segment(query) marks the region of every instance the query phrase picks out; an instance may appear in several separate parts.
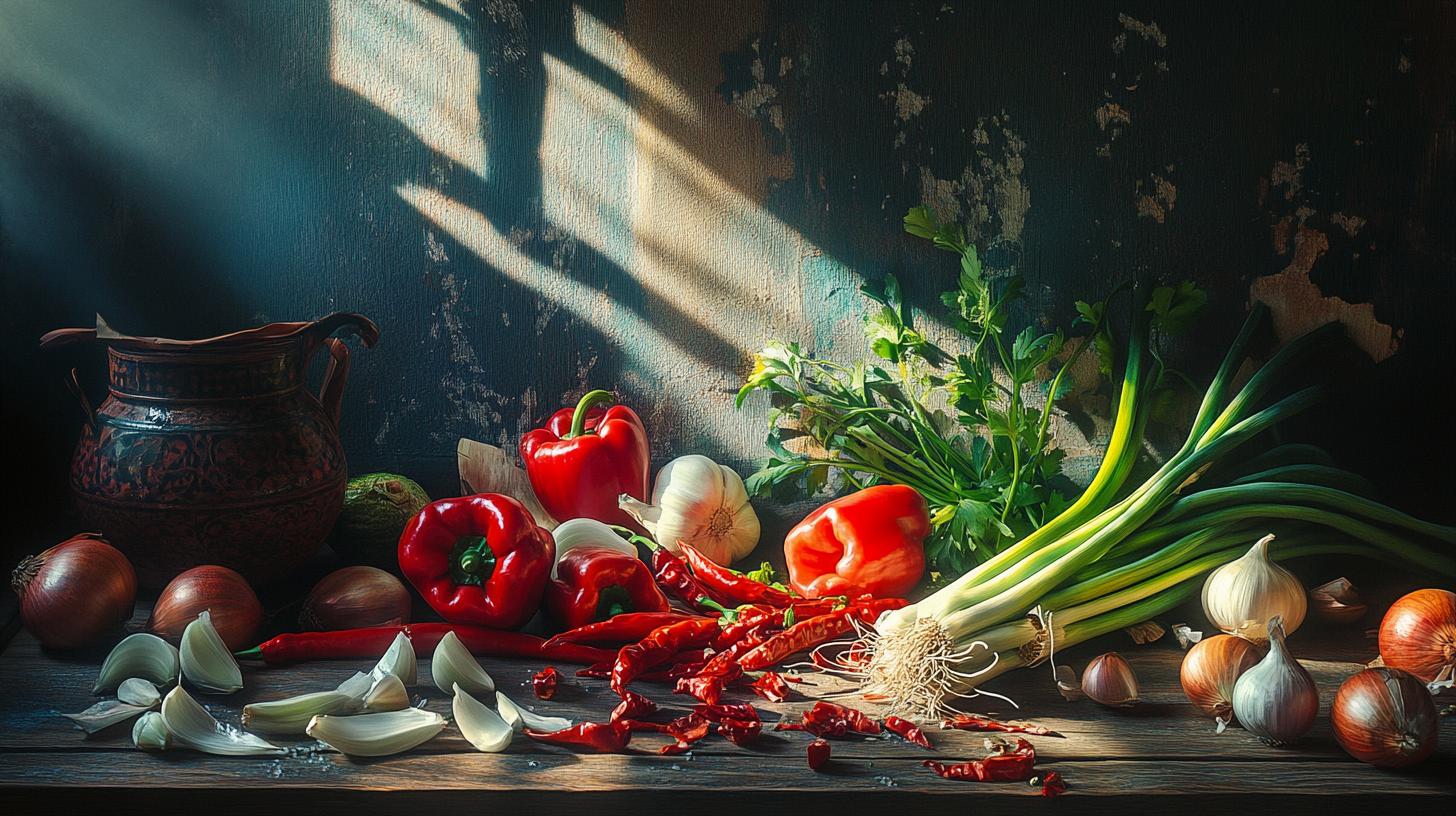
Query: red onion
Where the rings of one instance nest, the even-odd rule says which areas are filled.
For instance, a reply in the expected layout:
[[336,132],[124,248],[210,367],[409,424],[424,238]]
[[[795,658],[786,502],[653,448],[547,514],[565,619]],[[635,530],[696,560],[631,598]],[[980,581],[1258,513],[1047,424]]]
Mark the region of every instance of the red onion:
[[136,573],[126,557],[96,534],[87,533],[76,536],[38,555],[24,558],[12,573],[11,586],[20,598],[21,619],[26,629],[45,647],[55,649],[79,648],[95,643],[130,619],[134,611],[136,588]]
[[1433,681],[1443,668],[1456,664],[1456,593],[1440,589],[1422,589],[1408,594],[1397,601],[1386,614],[1379,629],[1379,649],[1384,664],[1410,673],[1427,683]]
[[1204,713],[1226,722],[1232,720],[1232,693],[1239,676],[1262,660],[1266,652],[1264,648],[1242,637],[1220,634],[1201,641],[1193,646],[1185,657],[1180,670],[1180,682],[1189,700]]
[[263,619],[263,609],[250,585],[239,573],[225,567],[209,565],[196,567],[177,576],[162,590],[148,622],[148,631],[176,645],[180,640],[184,630],[203,611],[210,611],[211,622],[230,651],[236,651],[252,645],[255,634]]
[[411,594],[396,577],[380,569],[364,566],[355,566],[341,569],[327,576],[316,585],[305,601],[299,615],[300,628],[310,631],[328,631],[404,624],[410,621],[412,606]]
[[1433,752],[1437,746],[1439,733],[1438,716],[1434,700],[1424,684],[1410,673],[1387,667],[1363,670],[1349,679],[1339,689],[1330,712],[1334,734],[1341,747],[1361,761],[1380,767],[1399,767],[1419,762]]

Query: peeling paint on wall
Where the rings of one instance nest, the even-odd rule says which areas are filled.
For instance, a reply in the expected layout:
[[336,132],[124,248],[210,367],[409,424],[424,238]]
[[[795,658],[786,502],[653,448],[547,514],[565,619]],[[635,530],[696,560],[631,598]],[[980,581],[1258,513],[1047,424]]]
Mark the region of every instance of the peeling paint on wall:
[[1164,223],[1167,212],[1172,210],[1176,201],[1177,191],[1175,186],[1159,175],[1153,174],[1146,190],[1143,180],[1137,181],[1135,193],[1137,212],[1140,217],[1153,217],[1157,223]]
[[971,135],[977,161],[966,165],[959,180],[941,180],[925,165],[920,168],[921,196],[923,202],[934,210],[940,220],[961,220],[969,240],[984,247],[982,263],[991,272],[1015,272],[1018,261],[1026,215],[1031,205],[1030,191],[1023,180],[1025,143],[1010,126],[1010,116],[1004,113],[998,116],[981,117]]
[[1143,39],[1155,42],[1160,47],[1166,47],[1167,43],[1166,37],[1155,22],[1145,24],[1125,14],[1118,14],[1118,20],[1128,31],[1141,35]]
[[[1131,115],[1119,105],[1113,102],[1108,102],[1095,111],[1095,116],[1101,130],[1106,131],[1109,124],[1131,124]],[[1121,131],[1114,126],[1112,134],[1114,139]]]
[[1365,219],[1358,216],[1347,216],[1340,212],[1334,212],[1330,217],[1331,222],[1345,231],[1348,236],[1353,238],[1357,235],[1366,223]]
[[1275,164],[1268,179],[1271,186],[1285,188],[1284,195],[1285,200],[1292,200],[1302,191],[1302,182],[1301,177],[1309,156],[1309,148],[1307,143],[1302,143],[1296,146],[1294,162],[1279,161]]

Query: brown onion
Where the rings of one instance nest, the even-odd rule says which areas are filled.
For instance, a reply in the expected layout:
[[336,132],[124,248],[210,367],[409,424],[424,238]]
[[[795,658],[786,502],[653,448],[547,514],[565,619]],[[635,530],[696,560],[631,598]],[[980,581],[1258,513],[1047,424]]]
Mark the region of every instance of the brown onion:
[[235,651],[251,646],[263,618],[263,609],[250,585],[240,574],[223,566],[207,565],[193,568],[177,576],[162,590],[148,622],[147,630],[175,645],[179,643],[184,630],[202,611],[209,611],[212,624],[228,648]]
[[305,601],[299,616],[300,628],[311,631],[328,631],[404,624],[410,621],[412,600],[409,592],[396,577],[380,569],[364,566],[354,566],[341,569],[325,577],[313,589]]
[[1220,634],[1194,644],[1185,657],[1180,670],[1180,682],[1190,702],[1205,713],[1225,722],[1232,720],[1232,693],[1238,677],[1262,660],[1266,653],[1265,648],[1242,637]]
[[1407,672],[1387,667],[1363,670],[1350,678],[1339,688],[1330,712],[1334,734],[1341,747],[1361,761],[1380,767],[1399,767],[1419,762],[1434,751],[1438,743],[1439,728],[1437,710],[1431,694],[1419,679]]
[[26,629],[45,647],[55,649],[80,648],[97,642],[129,620],[134,612],[136,589],[135,571],[125,556],[98,535],[86,533],[74,537],[38,555],[25,557],[11,574],[11,586],[19,597],[21,618]]
[[1379,651],[1385,665],[1407,671],[1429,684],[1446,667],[1456,665],[1456,593],[1440,589],[1421,589],[1406,595],[1393,604],[1382,621],[1379,631]]

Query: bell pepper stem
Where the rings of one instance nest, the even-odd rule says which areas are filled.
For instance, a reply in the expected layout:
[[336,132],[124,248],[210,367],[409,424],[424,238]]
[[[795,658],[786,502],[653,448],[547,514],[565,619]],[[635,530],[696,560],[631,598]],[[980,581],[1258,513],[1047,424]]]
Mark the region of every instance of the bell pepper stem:
[[493,573],[496,565],[496,558],[485,536],[466,536],[457,541],[457,547],[464,547],[459,552],[455,564],[462,576],[456,576],[459,582],[483,585]]
[[597,389],[589,392],[582,397],[577,406],[573,415],[572,423],[569,433],[562,439],[572,439],[585,434],[585,425],[587,413],[592,407],[615,403],[615,397],[610,391]]

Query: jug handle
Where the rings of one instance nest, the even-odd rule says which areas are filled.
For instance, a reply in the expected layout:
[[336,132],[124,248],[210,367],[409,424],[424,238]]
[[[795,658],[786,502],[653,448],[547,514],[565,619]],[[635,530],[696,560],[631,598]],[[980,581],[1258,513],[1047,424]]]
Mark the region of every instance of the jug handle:
[[331,338],[325,341],[331,357],[322,382],[319,398],[325,414],[336,430],[339,423],[343,395],[347,382],[350,365],[350,353],[346,344],[340,340]]
[[99,435],[99,425],[92,407],[79,383],[76,369],[72,368],[65,380],[66,384],[79,401],[80,405],[84,412],[87,423],[92,432]]

